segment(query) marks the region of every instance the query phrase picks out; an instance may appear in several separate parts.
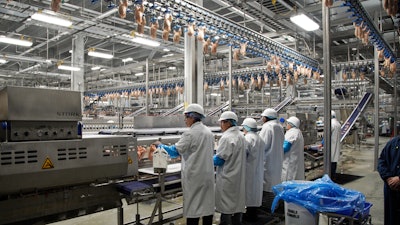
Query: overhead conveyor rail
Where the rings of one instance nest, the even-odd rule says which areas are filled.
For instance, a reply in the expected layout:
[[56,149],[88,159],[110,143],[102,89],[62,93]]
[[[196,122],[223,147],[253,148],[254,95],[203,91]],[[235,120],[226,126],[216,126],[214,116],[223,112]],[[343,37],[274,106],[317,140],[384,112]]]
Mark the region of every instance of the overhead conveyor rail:
[[369,41],[373,44],[380,50],[383,49],[384,51],[384,56],[387,58],[391,57],[395,61],[396,57],[392,49],[381,35],[379,31],[366,11],[362,5],[359,0],[346,0],[344,4],[341,6],[345,6],[349,7],[349,12],[353,12],[352,17],[356,19],[354,21],[357,25],[361,25],[368,33],[369,31]]
[[160,115],[163,116],[167,116],[172,115],[179,111],[183,109],[184,105],[184,103],[182,103],[177,106],[169,110],[162,114]]
[[282,110],[282,109],[288,105],[290,105],[294,100],[294,98],[290,97],[288,97],[286,98],[276,106],[273,108],[278,112]]
[[354,124],[365,108],[369,101],[372,97],[372,93],[367,92],[364,95],[352,112],[345,122],[341,127],[341,137],[340,142],[342,142],[347,135]]
[[[243,44],[247,44],[246,52],[255,56],[264,58],[268,60],[273,56],[281,57],[280,58],[285,65],[291,62],[298,66],[303,66],[311,69],[314,71],[319,71],[319,64],[317,60],[306,56],[296,51],[257,32],[236,23],[216,13],[185,0],[181,0],[176,4],[172,4],[168,1],[162,2],[156,4],[150,3],[145,3],[151,8],[163,14],[167,12],[173,14],[178,23],[185,24],[194,24],[207,28],[207,35],[214,39],[213,35],[219,37],[218,45],[230,45],[238,49]],[[92,91],[86,93],[118,92],[129,91],[135,89],[131,86],[125,86],[111,89]],[[137,89],[144,89],[143,83],[138,85],[135,85]]]
[[213,116],[218,113],[222,111],[220,110],[224,110],[224,108],[228,107],[230,104],[230,102],[228,101],[223,104],[210,111],[207,115],[208,116]]

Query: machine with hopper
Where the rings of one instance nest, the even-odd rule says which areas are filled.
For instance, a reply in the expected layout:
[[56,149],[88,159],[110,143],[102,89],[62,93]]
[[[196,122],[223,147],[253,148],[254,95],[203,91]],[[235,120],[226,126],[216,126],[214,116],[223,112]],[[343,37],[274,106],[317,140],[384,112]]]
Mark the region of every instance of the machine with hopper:
[[87,213],[100,209],[114,208],[120,205],[120,196],[114,184],[124,178],[134,178],[138,173],[136,142],[136,138],[129,135],[92,135],[82,136],[81,93],[72,91],[41,89],[9,86],[0,90],[0,119],[1,123],[0,136],[0,224],[32,224],[50,217],[58,217],[62,214]]

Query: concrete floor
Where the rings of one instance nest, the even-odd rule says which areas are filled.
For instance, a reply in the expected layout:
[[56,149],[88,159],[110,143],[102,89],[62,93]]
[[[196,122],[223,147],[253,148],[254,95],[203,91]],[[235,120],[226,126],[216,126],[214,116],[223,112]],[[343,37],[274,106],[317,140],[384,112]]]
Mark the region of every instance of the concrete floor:
[[[373,165],[374,153],[374,138],[372,137],[364,141],[359,145],[342,145],[342,151],[341,162],[338,167],[338,172],[345,174],[361,176],[359,179],[343,184],[344,187],[362,192],[366,196],[366,200],[374,205],[370,210],[373,225],[383,225],[384,212],[383,205],[383,183],[378,173],[374,171]],[[94,214],[55,223],[51,225],[108,225],[117,224],[117,210],[113,209]],[[134,224],[136,209],[136,205],[124,205],[124,224]],[[151,214],[154,205],[154,200],[153,202],[143,203],[139,206],[140,213],[142,218]],[[173,208],[179,207],[182,201],[181,197],[180,197],[163,203],[163,211]],[[379,153],[389,139],[385,137],[380,137],[379,142]],[[184,225],[186,220],[180,219],[174,222],[174,224],[179,225]],[[219,216],[217,213],[214,219],[215,224],[219,224]],[[275,224],[284,224],[284,221],[282,221]],[[316,172],[323,174],[322,170]],[[176,212],[180,213],[183,211],[179,210]]]

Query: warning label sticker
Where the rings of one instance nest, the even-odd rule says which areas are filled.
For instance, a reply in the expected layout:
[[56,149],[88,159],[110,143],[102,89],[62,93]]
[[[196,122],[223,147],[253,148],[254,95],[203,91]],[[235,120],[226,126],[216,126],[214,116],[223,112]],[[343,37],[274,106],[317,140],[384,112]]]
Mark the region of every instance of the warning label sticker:
[[128,156],[128,164],[132,164],[133,162],[130,156]]
[[54,168],[54,166],[50,159],[47,157],[42,166],[42,169],[50,169]]

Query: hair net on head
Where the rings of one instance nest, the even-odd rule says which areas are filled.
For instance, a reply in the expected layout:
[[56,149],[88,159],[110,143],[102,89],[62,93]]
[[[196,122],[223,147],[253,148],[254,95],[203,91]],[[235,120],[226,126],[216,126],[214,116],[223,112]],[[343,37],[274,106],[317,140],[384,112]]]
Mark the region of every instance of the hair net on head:
[[196,120],[197,121],[201,121],[204,117],[204,116],[198,113],[194,112],[188,112],[190,113],[186,113],[184,114],[188,117],[190,117]]
[[228,119],[225,121],[228,121],[231,125],[232,126],[237,126],[237,121],[232,119]]

